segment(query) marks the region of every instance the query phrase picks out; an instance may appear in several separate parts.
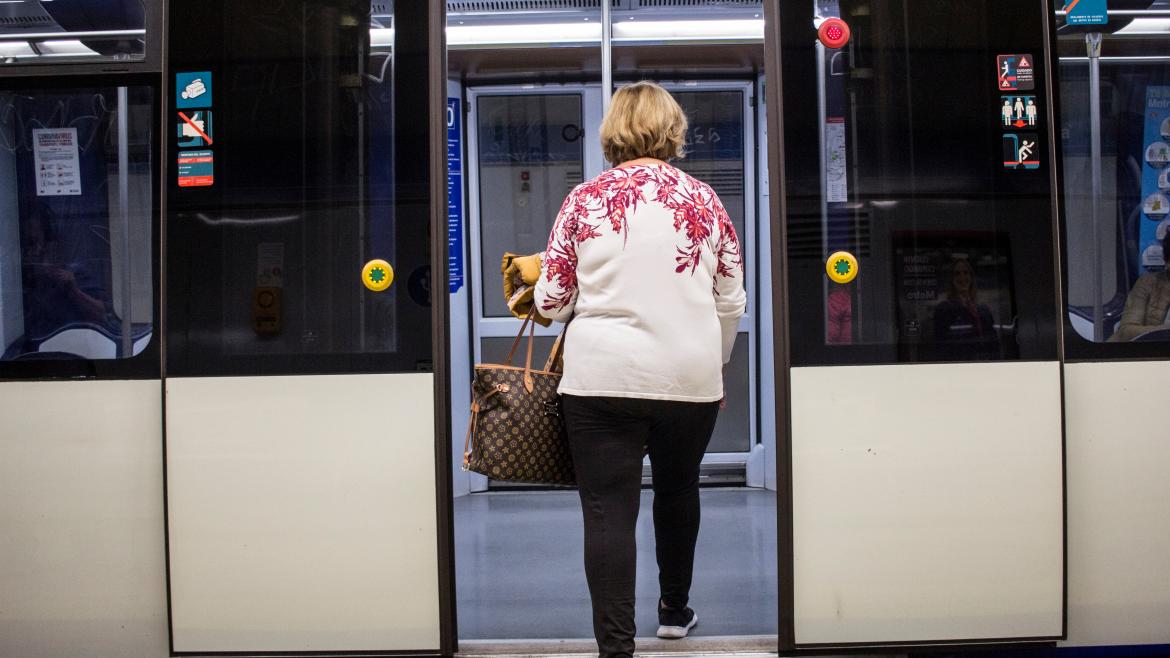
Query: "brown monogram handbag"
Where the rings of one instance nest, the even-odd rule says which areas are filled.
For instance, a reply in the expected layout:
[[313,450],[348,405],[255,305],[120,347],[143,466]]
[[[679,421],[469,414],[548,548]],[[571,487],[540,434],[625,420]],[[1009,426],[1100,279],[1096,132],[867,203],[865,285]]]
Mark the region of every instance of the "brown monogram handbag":
[[[575,477],[557,390],[561,377],[560,360],[564,331],[557,339],[542,370],[532,370],[532,364],[535,324],[532,310],[526,318],[512,346],[505,364],[477,364],[474,369],[471,414],[464,449],[463,468],[501,481],[559,485],[575,485]],[[524,333],[529,328],[526,362],[523,368],[511,365]]]

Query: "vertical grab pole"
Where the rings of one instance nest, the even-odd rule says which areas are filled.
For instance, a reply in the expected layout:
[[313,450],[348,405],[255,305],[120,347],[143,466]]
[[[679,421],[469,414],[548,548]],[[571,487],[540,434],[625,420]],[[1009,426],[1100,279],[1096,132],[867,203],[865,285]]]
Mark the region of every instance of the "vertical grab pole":
[[118,159],[119,174],[118,178],[119,214],[122,230],[121,303],[121,358],[130,358],[133,354],[132,321],[132,264],[134,260],[131,251],[129,200],[128,125],[128,87],[120,86],[117,91]]
[[1100,94],[1100,58],[1102,39],[1102,34],[1095,32],[1084,35],[1089,61],[1091,152],[1091,207],[1093,282],[1093,341],[1098,342],[1104,341],[1103,294],[1100,237],[1102,187]]
[[[601,5],[602,38],[601,49],[601,61],[603,116],[608,110],[611,100],[613,84],[612,59],[612,0],[602,0]],[[609,163],[616,165],[617,163]]]

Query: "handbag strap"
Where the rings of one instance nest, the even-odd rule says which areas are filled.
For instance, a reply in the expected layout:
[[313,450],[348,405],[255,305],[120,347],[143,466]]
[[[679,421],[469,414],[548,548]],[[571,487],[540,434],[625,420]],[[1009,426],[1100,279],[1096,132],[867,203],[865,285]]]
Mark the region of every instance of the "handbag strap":
[[547,359],[544,367],[544,371],[549,372],[560,372],[557,366],[563,354],[564,337],[568,327],[567,323],[556,339]]
[[[534,306],[525,317],[524,321],[517,335],[512,344],[506,360],[505,365],[511,366],[516,351],[527,327],[531,322],[534,335],[535,323],[533,320],[536,311]],[[530,338],[530,350],[531,348],[531,342],[534,338]]]
[[[534,321],[529,324],[529,334],[526,358],[523,380],[526,391],[530,394],[534,391],[534,387],[535,381],[532,375],[532,360],[534,347],[535,329],[536,324]],[[535,308],[530,313],[527,319],[532,320],[535,313]]]

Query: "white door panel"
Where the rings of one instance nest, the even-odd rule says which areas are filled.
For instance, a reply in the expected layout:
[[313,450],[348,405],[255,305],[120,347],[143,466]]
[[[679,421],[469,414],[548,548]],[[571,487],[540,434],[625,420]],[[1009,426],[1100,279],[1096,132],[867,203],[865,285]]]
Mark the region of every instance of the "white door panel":
[[1059,365],[1051,362],[793,368],[791,372],[796,641],[798,645],[1059,636],[1062,631],[1062,524]]
[[167,455],[171,591],[174,649],[183,652],[275,651],[438,650],[439,618],[434,446],[433,374],[402,374],[168,379],[167,384]]

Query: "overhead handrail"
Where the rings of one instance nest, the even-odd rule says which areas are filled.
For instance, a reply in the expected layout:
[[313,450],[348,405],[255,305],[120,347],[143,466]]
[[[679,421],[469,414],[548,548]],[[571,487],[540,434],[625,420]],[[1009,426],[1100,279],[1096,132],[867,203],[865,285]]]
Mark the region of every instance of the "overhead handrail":
[[71,32],[8,34],[0,34],[0,42],[25,42],[34,41],[38,42],[60,40],[74,40],[89,39],[94,40],[107,38],[142,37],[146,35],[146,29],[128,30],[80,31]]

